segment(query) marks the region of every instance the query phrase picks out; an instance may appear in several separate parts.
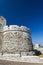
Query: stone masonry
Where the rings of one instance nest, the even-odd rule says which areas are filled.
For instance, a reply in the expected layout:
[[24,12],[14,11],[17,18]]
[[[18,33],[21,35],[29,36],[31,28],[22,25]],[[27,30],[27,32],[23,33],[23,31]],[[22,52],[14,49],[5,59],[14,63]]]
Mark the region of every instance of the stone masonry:
[[30,29],[29,29],[26,27],[22,26],[20,27],[16,25],[10,25],[12,26],[7,27],[9,26],[4,26],[3,29],[3,33],[4,37],[3,38],[3,43],[2,47],[4,51],[11,52],[27,52],[32,50],[32,43],[31,36]]
[[24,26],[11,25],[9,26],[6,25],[6,19],[2,16],[0,16],[0,52],[14,53],[20,53],[20,51],[22,55],[27,53],[28,54],[32,55],[33,51],[33,48],[32,41],[30,28],[28,28]]

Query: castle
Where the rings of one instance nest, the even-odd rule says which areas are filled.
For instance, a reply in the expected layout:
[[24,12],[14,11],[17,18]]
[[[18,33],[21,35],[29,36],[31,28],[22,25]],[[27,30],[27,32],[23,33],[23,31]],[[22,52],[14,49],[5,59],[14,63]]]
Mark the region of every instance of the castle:
[[20,53],[20,51],[23,55],[23,53],[32,55],[33,53],[33,48],[31,35],[30,28],[28,28],[24,26],[11,25],[7,26],[9,25],[6,25],[6,19],[2,16],[0,16],[0,52],[14,53]]
[[37,50],[38,48],[38,51],[43,51],[43,49],[38,46],[40,45],[37,44],[33,46],[32,41],[30,28],[28,28],[24,26],[12,25],[8,25],[10,26],[6,25],[7,20],[6,22],[6,19],[2,16],[0,16],[0,59],[3,60],[17,61],[22,62],[34,62],[35,63],[40,62],[38,63],[42,62],[43,64],[43,58],[41,58],[38,56],[36,56],[34,49]]

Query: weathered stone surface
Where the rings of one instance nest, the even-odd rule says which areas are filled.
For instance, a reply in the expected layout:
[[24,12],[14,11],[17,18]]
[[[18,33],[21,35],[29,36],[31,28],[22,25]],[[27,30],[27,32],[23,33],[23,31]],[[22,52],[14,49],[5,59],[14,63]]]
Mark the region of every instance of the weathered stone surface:
[[[6,28],[6,25],[3,29],[3,33],[4,37],[3,38],[3,42],[2,47],[3,51],[12,52],[25,52],[33,50],[32,49],[32,42],[30,33],[30,29],[27,28],[22,26],[20,27],[16,25],[12,25],[8,27],[8,25]],[[7,31],[6,29],[7,28]],[[25,29],[26,29],[26,30],[25,31]]]
[[13,53],[17,52],[21,53],[19,52],[27,52],[32,51],[32,42],[30,29],[24,26],[20,26],[20,27],[16,25],[10,25],[9,28],[6,24],[6,20],[2,15],[0,18],[0,51],[5,52],[11,53],[9,52]]
[[0,53],[2,49],[2,45],[3,33],[3,26],[7,25],[6,24],[6,19],[2,16],[0,16]]
[[2,16],[0,16],[0,23],[2,26],[2,27],[6,25],[6,19]]

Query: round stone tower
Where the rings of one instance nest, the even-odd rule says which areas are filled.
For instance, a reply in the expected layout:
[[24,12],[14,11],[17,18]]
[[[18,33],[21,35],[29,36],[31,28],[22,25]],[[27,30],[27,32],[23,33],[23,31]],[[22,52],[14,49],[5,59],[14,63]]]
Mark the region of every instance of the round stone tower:
[[3,29],[3,36],[4,34],[3,40],[3,44],[2,45],[3,51],[5,51],[9,53],[22,52],[30,52],[34,49],[33,48],[32,42],[30,29],[24,26],[18,27],[20,26],[15,25],[11,25],[8,27],[9,26],[4,26]]

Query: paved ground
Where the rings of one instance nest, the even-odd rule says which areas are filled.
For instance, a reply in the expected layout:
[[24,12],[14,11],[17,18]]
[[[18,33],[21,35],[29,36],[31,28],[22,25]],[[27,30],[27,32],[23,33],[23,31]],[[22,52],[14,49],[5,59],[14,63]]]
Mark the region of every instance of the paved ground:
[[21,62],[16,62],[12,61],[0,60],[0,65],[43,65],[43,63],[33,63]]

